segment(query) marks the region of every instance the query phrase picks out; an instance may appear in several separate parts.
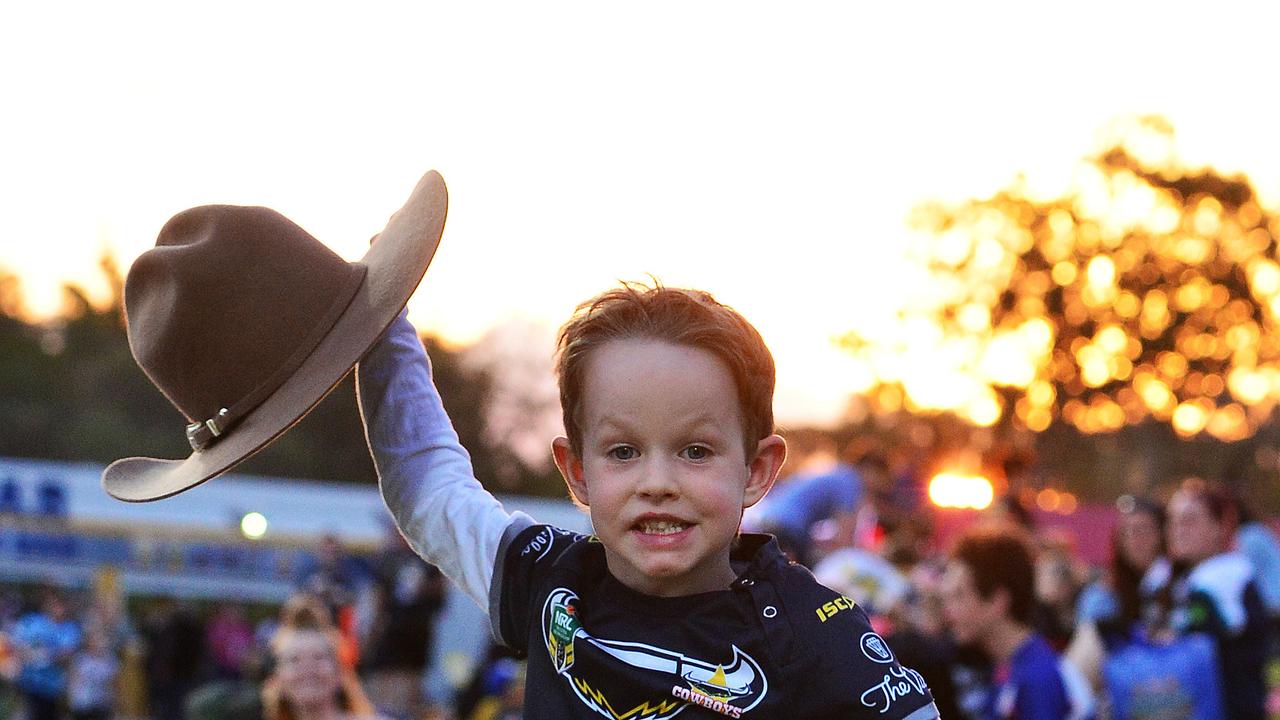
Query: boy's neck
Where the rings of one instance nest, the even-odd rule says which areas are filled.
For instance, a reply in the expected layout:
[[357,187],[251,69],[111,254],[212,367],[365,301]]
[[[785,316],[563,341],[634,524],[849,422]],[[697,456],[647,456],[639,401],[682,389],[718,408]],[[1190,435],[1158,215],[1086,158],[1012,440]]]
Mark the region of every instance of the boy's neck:
[[1027,640],[1031,634],[1030,627],[1006,617],[994,624],[983,643],[985,649],[995,662],[1000,663],[1007,662]]

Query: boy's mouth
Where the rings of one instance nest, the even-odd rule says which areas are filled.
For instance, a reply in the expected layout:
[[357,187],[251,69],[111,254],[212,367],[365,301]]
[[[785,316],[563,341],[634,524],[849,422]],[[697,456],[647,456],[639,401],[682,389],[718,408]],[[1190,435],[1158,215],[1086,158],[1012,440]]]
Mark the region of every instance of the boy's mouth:
[[673,519],[659,519],[652,518],[648,519],[643,519],[636,524],[635,528],[644,534],[655,535],[673,535],[681,532],[688,528],[689,524]]

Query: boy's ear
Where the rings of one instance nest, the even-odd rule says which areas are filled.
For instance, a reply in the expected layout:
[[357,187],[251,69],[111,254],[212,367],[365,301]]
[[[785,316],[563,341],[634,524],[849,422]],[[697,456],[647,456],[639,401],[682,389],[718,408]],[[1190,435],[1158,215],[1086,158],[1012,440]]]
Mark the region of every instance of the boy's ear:
[[554,439],[552,446],[554,460],[557,467],[562,475],[571,494],[582,506],[589,506],[589,500],[581,460],[573,451],[568,439],[562,436]]
[[749,474],[744,495],[744,508],[752,506],[762,499],[774,483],[778,476],[786,456],[786,442],[781,436],[774,434],[761,440],[758,444],[755,457],[748,465]]

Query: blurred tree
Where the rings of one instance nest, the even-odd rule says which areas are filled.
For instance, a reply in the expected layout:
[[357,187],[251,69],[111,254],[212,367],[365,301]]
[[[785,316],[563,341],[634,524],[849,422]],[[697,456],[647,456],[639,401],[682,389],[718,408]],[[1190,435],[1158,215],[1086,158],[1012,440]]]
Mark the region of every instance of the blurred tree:
[[[119,269],[108,257],[101,262],[114,294],[105,308],[95,308],[77,288],[67,287],[65,309],[56,321],[45,324],[26,323],[16,277],[0,274],[0,455],[106,463],[127,455],[176,458],[190,453],[184,434],[185,420],[138,368],[129,349],[122,310],[123,286]],[[345,482],[373,483],[375,478],[355,400],[353,376],[349,376],[300,423],[266,449],[238,466],[235,472]],[[509,451],[491,442],[485,413],[492,390],[492,370],[463,363],[461,353],[425,337],[442,399],[482,481],[503,478],[500,491],[564,495],[563,488],[550,486],[541,469],[528,469]]]
[[486,372],[492,379],[487,400],[485,435],[490,444],[510,456],[496,470],[495,480],[499,487],[525,486],[531,494],[564,496],[566,489],[552,461],[550,450],[551,439],[562,433],[560,405],[551,354],[531,351],[531,348],[553,348],[555,341],[554,331],[541,324],[525,320],[513,319],[495,326],[462,353],[468,365]]
[[41,344],[42,333],[18,319],[23,309],[17,277],[3,274],[0,278],[0,449],[1,453],[12,447],[12,454],[28,454],[40,445],[40,434],[49,426],[55,413],[53,405],[60,400],[55,391],[57,374]]
[[1187,167],[1177,157],[1172,127],[1159,117],[1118,120],[1103,151],[1083,162],[1069,191],[1053,197],[1037,197],[1022,179],[989,198],[952,205],[929,203],[919,207],[912,221],[925,237],[917,251],[921,272],[917,302],[901,314],[902,336],[886,340],[853,332],[842,339],[846,348],[874,368],[879,382],[868,394],[878,411],[949,410],[977,425],[997,429],[1070,430],[1086,435],[1117,432],[1154,439],[1170,428],[1181,440],[1205,436],[1227,443],[1252,438],[1271,418],[1280,393],[1280,268],[1276,256],[1280,217],[1262,207],[1248,178]]

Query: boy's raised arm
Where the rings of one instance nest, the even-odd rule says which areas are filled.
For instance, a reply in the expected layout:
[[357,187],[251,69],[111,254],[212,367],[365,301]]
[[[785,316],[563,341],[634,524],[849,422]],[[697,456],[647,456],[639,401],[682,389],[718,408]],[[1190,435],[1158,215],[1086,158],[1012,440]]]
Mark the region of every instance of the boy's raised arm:
[[429,363],[420,340],[403,311],[357,368],[357,393],[367,438],[377,471],[381,493],[397,524],[415,552],[438,567],[482,607],[488,609],[490,587],[496,555],[503,533],[515,521],[524,526],[532,521],[522,514],[509,515],[474,477],[469,455],[460,443],[433,384]]

